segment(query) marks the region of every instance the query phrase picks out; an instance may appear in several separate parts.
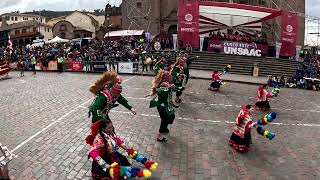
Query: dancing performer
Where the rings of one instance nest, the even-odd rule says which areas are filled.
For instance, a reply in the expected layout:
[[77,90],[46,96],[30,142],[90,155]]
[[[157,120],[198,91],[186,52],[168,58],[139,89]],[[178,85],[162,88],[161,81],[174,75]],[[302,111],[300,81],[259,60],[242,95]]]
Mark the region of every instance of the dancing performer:
[[257,101],[255,105],[257,109],[265,112],[270,110],[270,106],[269,101],[268,99],[274,97],[274,96],[278,96],[278,94],[280,91],[280,89],[276,88],[273,89],[271,93],[267,91],[268,87],[266,84],[258,87],[257,94]]
[[129,110],[135,115],[136,115],[136,111],[134,109],[128,102],[121,94],[122,91],[121,78],[117,73],[112,71],[113,72],[105,72],[101,78],[90,88],[90,92],[92,92],[96,97],[92,103],[89,109],[89,118],[92,114],[92,123],[102,119],[103,116],[108,116],[110,110],[115,107],[119,105],[115,103],[117,102],[122,105]]
[[166,63],[167,63],[166,59],[162,56],[161,57],[156,63],[155,66],[155,71],[157,75],[161,69],[162,70],[163,70]]
[[184,57],[185,63],[184,69],[185,79],[185,85],[187,85],[189,78],[190,70],[190,66],[194,60],[198,59],[199,58],[198,56],[192,57],[190,57],[188,53],[185,53],[183,59]]
[[236,126],[233,130],[233,132],[229,140],[229,144],[236,150],[240,152],[248,152],[251,142],[251,132],[252,128],[257,126],[257,123],[253,122],[253,118],[251,113],[255,110],[254,109],[251,105],[246,105],[248,106],[241,106],[241,109],[239,114],[237,118],[236,119]]
[[184,89],[183,84],[183,80],[185,77],[184,70],[183,66],[184,67],[185,62],[183,58],[177,56],[175,64],[172,65],[171,72],[172,77],[173,81],[174,84],[177,89],[176,93],[176,97],[175,102],[177,103],[181,103],[181,101],[180,96],[181,96]]
[[172,100],[172,93],[175,88],[172,82],[172,78],[170,72],[166,70],[160,70],[159,72],[154,79],[152,83],[152,87],[151,92],[149,96],[154,96],[153,100],[151,100],[150,104],[150,108],[157,107],[161,120],[161,122],[158,136],[156,141],[165,142],[167,141],[166,135],[169,133],[168,125],[173,123],[173,122],[175,118],[175,109]]
[[[145,157],[143,155],[139,154],[133,149],[128,148],[122,140],[115,133],[113,125],[111,121],[108,117],[103,118],[105,119],[95,122],[91,128],[93,134],[95,138],[87,142],[91,147],[89,153],[89,157],[93,159],[91,172],[93,180],[108,179],[124,179],[129,176],[130,177],[146,177],[146,178],[151,176],[151,172],[147,170],[143,170],[139,168],[133,168],[129,162],[127,158],[117,151],[121,148],[126,151],[127,151],[130,157],[143,164],[147,168],[154,170],[157,168],[157,163],[150,161]],[[134,158],[138,154],[140,158]]]
[[209,88],[208,89],[208,90],[215,91],[219,91],[222,81],[220,77],[222,74],[220,73],[216,70],[214,72],[213,70],[212,77],[212,82]]

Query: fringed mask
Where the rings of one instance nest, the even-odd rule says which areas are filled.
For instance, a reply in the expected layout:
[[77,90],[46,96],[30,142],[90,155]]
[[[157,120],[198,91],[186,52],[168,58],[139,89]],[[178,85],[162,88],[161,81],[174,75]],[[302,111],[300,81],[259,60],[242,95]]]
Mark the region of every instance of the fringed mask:
[[122,85],[118,83],[114,85],[110,88],[110,91],[111,95],[115,98],[119,97],[122,92]]

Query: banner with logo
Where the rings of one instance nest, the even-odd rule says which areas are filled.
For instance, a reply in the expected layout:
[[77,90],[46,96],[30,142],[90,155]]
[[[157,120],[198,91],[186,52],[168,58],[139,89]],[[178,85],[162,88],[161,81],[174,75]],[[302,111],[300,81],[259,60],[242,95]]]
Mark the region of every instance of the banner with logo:
[[93,70],[97,72],[103,72],[108,70],[108,63],[106,62],[100,62],[96,61],[94,62],[93,63]]
[[132,74],[133,72],[133,63],[129,62],[119,62],[118,65],[118,72],[121,73],[128,73]]
[[257,57],[266,56],[268,52],[268,45],[262,44],[251,43],[235,42],[227,41],[215,40],[211,40],[209,41],[208,42],[208,51],[222,53],[227,54],[238,55],[249,56],[253,56]]
[[194,48],[199,48],[199,1],[191,0],[178,0],[178,8],[179,6],[178,13],[178,32],[179,48],[182,41],[184,46],[184,47],[191,46]]
[[297,15],[293,13],[286,11],[282,11],[281,20],[281,41],[282,45],[280,51],[280,56],[292,57],[295,56],[296,46],[297,36],[297,32],[298,22]]
[[83,66],[81,62],[79,61],[71,61],[70,63],[70,67],[71,71],[82,71],[83,70]]

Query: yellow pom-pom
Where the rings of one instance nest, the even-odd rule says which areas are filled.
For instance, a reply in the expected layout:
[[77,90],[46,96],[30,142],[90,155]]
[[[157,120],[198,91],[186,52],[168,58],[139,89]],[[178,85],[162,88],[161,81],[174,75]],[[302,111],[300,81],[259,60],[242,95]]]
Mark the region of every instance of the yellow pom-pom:
[[116,163],[115,161],[112,165],[111,163],[111,167],[114,167],[118,165],[117,161]]
[[227,65],[228,69],[229,68],[233,67],[231,65]]
[[266,130],[264,133],[264,136],[268,136],[266,135],[270,132]]
[[152,173],[148,170],[144,169],[146,170],[143,170],[143,176],[146,178],[148,178],[152,176]]
[[155,170],[157,169],[158,165],[159,164],[155,162],[155,163],[151,165],[150,169],[154,171]]
[[114,178],[114,172],[112,167],[109,171],[110,176],[113,178]]

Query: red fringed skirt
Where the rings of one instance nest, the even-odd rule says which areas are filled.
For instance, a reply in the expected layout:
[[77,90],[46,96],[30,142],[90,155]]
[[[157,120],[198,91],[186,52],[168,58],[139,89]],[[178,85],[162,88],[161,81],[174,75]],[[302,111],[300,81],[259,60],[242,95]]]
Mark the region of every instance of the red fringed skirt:
[[231,147],[232,147],[239,152],[240,152],[244,153],[249,151],[250,146],[251,142],[251,134],[250,132],[247,132],[244,134],[244,138],[242,138],[236,134],[234,132],[231,136],[229,140],[229,143]]

